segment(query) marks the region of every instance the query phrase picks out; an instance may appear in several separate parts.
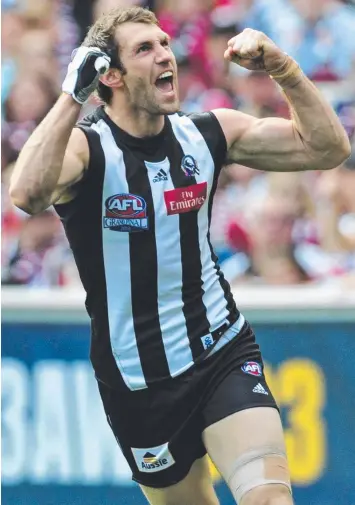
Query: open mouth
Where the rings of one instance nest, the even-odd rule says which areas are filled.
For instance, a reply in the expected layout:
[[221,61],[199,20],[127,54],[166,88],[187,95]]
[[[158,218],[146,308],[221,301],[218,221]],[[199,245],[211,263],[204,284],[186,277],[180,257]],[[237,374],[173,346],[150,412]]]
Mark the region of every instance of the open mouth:
[[170,70],[165,72],[159,76],[155,83],[155,86],[161,91],[165,93],[174,91],[173,90],[173,74]]

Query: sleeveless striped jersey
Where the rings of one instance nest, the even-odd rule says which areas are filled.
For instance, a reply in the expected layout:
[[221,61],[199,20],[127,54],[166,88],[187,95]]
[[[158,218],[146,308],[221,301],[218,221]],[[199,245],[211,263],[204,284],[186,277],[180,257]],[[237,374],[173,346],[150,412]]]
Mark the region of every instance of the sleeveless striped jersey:
[[[91,319],[92,340],[90,356],[98,379],[115,388],[119,376],[131,390],[142,389],[159,380],[177,376],[205,357],[224,331],[232,325],[237,334],[244,321],[236,307],[228,284],[220,270],[210,242],[209,233],[212,203],[219,173],[226,154],[226,141],[218,121],[212,113],[189,115],[178,114],[166,116],[163,131],[155,137],[140,139],[131,136],[114,124],[104,111],[100,106],[94,113],[77,124],[87,136],[90,150],[90,163],[84,177],[78,184],[76,198],[67,204],[55,205],[62,221],[86,292],[86,307]],[[220,341],[213,351],[222,346]]]

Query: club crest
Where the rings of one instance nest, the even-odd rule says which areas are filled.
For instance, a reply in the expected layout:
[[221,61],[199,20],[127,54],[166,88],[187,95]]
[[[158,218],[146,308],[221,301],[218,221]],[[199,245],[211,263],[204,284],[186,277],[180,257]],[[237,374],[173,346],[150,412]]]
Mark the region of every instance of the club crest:
[[182,160],[181,164],[181,168],[187,177],[191,177],[195,175],[199,175],[200,172],[196,161],[191,155],[185,155]]

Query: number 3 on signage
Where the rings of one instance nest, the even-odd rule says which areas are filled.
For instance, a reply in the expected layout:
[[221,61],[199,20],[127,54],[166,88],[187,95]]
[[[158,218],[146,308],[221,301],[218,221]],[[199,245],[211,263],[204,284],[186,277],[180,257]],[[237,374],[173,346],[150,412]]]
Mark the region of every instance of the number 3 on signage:
[[326,462],[326,433],[325,422],[322,416],[325,398],[325,379],[321,369],[315,362],[307,359],[292,359],[281,364],[278,370],[272,370],[269,366],[265,366],[266,375],[269,385],[279,404],[280,408],[284,407],[288,408],[287,424],[285,428],[285,438],[292,482],[296,485],[309,485],[319,479],[324,471]]

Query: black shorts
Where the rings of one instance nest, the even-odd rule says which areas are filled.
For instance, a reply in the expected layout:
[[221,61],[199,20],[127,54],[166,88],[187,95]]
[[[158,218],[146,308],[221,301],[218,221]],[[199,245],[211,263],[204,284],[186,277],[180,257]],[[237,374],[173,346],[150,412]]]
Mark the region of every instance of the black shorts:
[[238,336],[213,355],[175,378],[159,383],[143,390],[131,391],[124,386],[114,390],[99,382],[99,388],[108,421],[119,445],[132,470],[134,480],[143,485],[158,488],[166,487],[181,481],[188,473],[191,466],[196,459],[203,457],[206,453],[202,438],[203,430],[214,423],[238,411],[250,408],[264,406],[278,408],[265,380],[261,354],[250,325],[246,322]]

